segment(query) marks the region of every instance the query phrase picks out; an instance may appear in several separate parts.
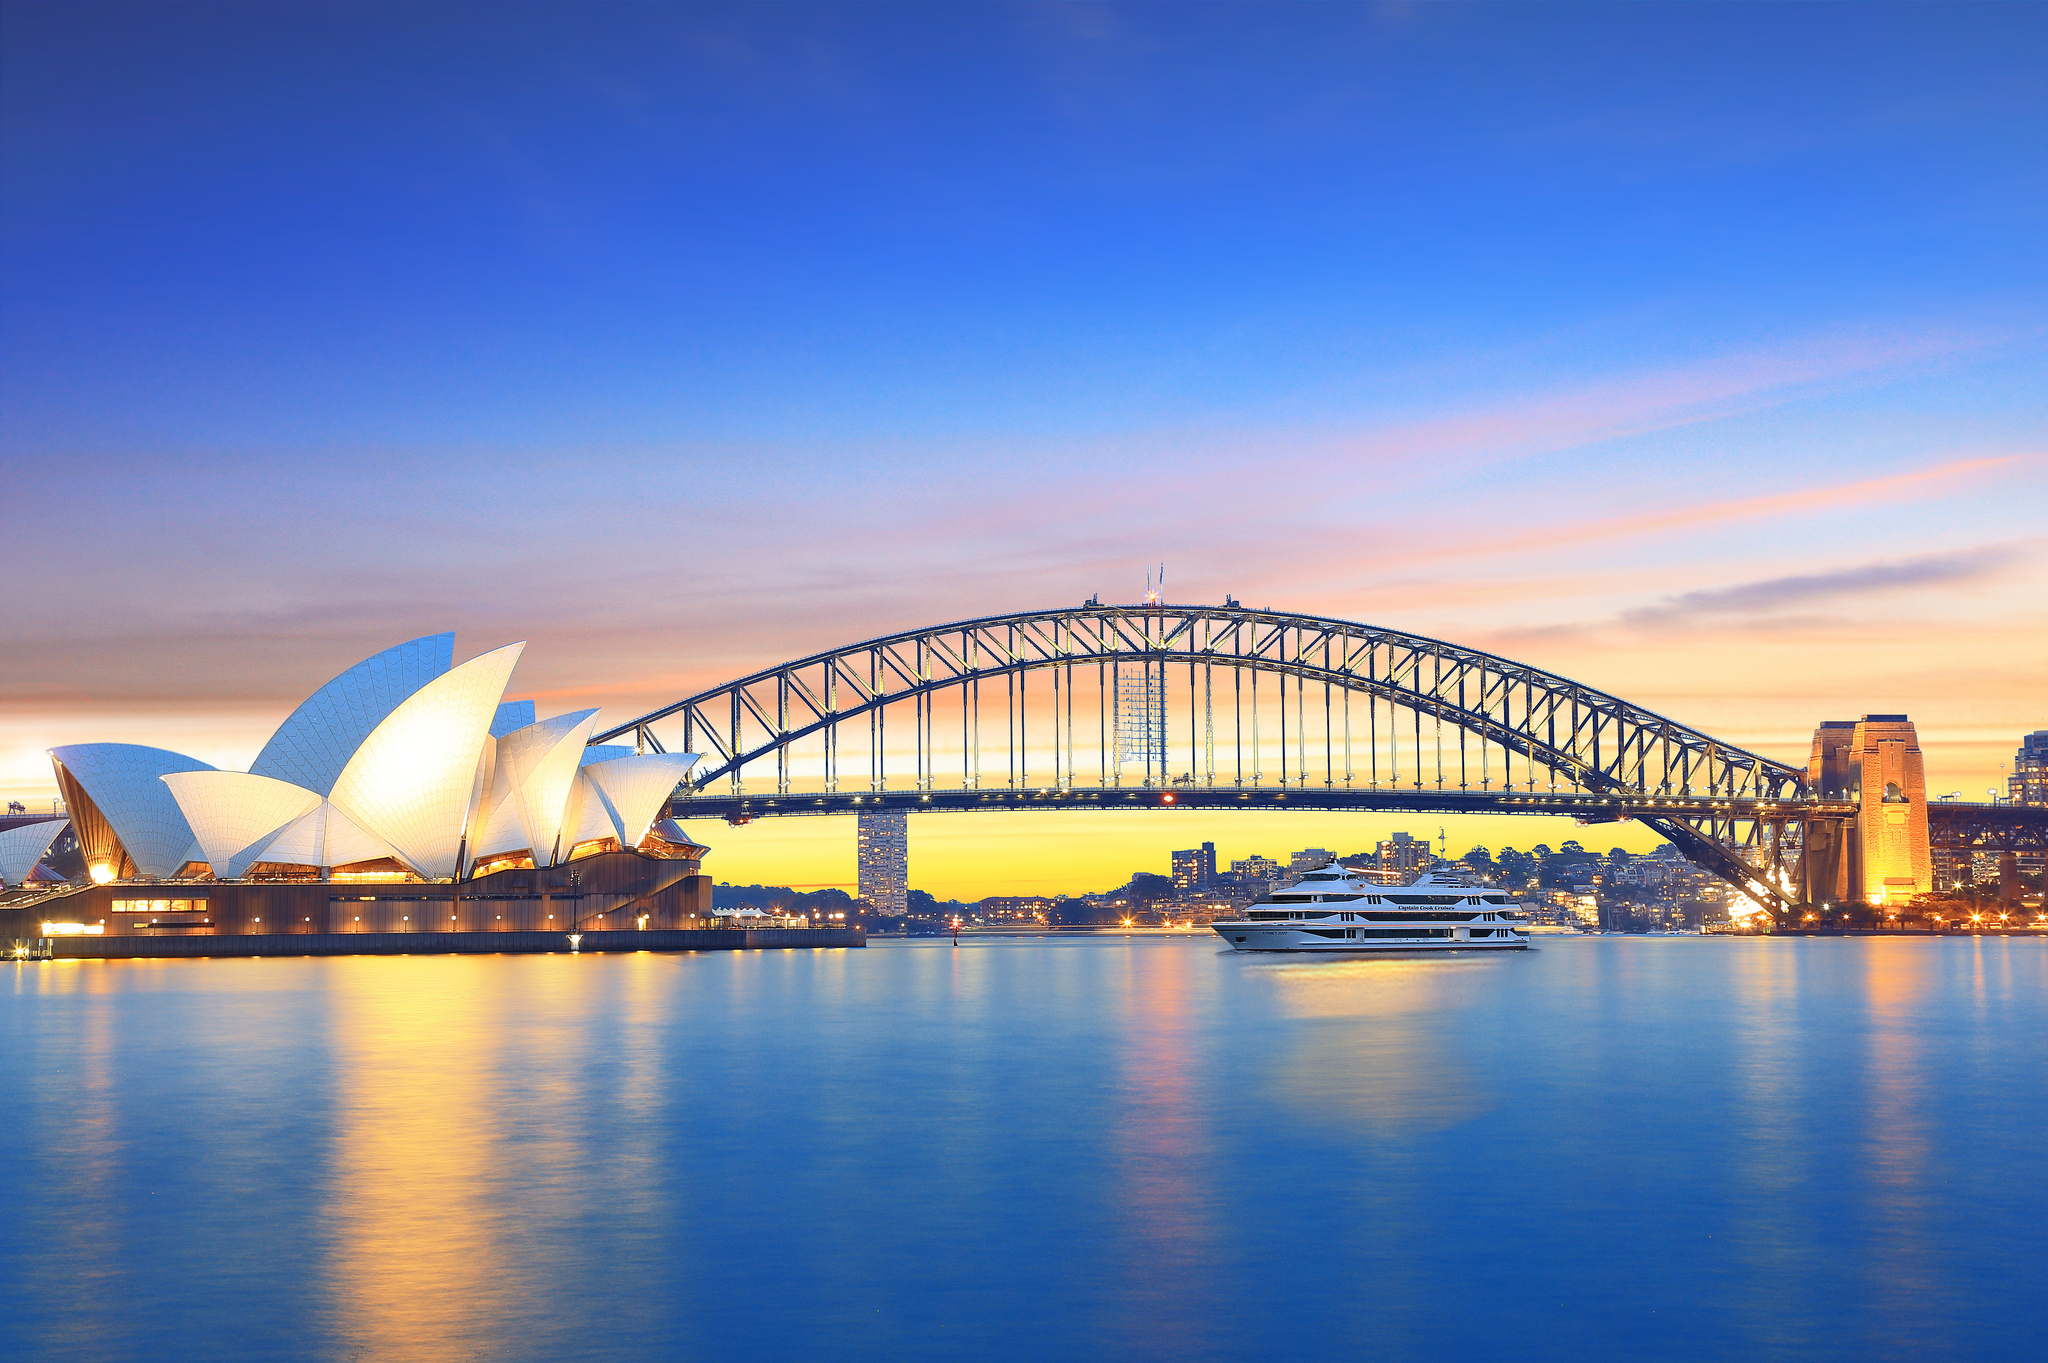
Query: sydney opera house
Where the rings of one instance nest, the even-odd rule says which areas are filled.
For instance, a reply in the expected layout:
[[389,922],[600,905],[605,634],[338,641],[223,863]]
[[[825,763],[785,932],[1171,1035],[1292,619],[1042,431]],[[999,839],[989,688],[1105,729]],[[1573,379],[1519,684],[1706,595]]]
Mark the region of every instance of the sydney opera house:
[[172,751],[128,744],[84,742],[49,752],[68,816],[0,828],[0,877],[9,888],[61,879],[55,848],[74,849],[75,885],[37,898],[35,912],[81,931],[114,934],[590,930],[679,926],[709,916],[709,889],[699,867],[704,853],[663,812],[697,757],[590,744],[596,710],[539,718],[533,702],[503,699],[524,644],[510,644],[455,665],[452,633],[402,643],[353,666],[310,695],[269,738],[246,772],[222,770]]

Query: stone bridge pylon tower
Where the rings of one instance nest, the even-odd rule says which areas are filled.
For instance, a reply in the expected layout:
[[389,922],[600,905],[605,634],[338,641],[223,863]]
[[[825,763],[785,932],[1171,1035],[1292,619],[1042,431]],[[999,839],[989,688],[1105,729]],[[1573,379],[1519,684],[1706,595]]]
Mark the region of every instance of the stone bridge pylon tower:
[[1868,714],[1858,721],[1824,721],[1815,732],[1808,767],[1808,790],[1823,799],[1847,799],[1859,806],[1855,817],[1844,823],[1812,824],[1807,827],[1804,898],[1815,903],[1863,902],[1876,906],[1907,903],[1934,888],[1923,759],[1914,726],[1905,714]]

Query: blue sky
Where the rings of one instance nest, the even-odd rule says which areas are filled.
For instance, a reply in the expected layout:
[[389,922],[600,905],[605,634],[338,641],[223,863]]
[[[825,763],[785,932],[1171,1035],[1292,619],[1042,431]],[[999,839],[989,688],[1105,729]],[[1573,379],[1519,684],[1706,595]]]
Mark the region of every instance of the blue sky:
[[2040,303],[2043,13],[2029,6],[1215,7],[86,7],[12,10],[6,99],[9,425],[19,449],[60,452],[85,439],[153,449],[434,444],[1065,435],[1199,421],[1315,421],[1457,394],[1748,345],[1756,336],[1931,323],[2031,329]]
[[1416,628],[1528,658],[1776,754],[1826,716],[1905,708],[1941,736],[1932,779],[1981,785],[2044,711],[2044,251],[2048,222],[2048,9],[2028,5],[64,6],[0,11],[0,442],[18,498],[13,580],[0,699],[0,785],[47,786],[39,752],[56,742],[160,732],[233,763],[313,684],[391,640],[454,626],[469,653],[521,636],[532,690],[623,716],[743,670],[893,628],[1083,598],[1135,599],[1146,564],[1169,559],[1176,588]]

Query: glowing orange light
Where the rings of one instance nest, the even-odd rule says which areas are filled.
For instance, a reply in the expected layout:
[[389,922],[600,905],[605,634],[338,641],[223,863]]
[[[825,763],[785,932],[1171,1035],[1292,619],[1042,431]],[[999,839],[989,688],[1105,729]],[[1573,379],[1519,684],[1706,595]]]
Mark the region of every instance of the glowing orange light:
[[1175,797],[1173,794],[1169,793],[1163,797],[1163,803],[1170,804],[1175,803]]

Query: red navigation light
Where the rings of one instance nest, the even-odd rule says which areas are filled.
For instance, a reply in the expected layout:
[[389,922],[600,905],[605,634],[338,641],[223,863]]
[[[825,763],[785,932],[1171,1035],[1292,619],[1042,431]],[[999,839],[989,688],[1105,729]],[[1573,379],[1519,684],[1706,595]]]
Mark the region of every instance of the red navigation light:
[[1174,803],[1175,797],[1173,794],[1169,793],[1163,796],[1163,803],[1168,804]]

